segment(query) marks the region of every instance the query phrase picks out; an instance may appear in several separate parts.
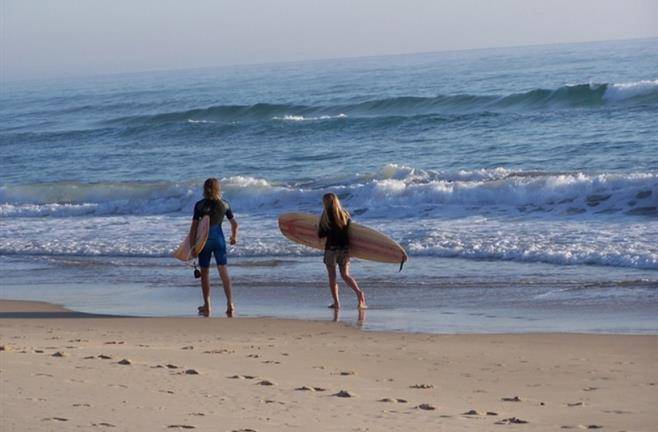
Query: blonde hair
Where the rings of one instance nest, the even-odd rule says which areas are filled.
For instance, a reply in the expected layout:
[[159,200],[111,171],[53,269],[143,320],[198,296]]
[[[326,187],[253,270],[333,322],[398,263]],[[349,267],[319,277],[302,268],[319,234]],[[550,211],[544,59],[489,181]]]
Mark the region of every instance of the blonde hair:
[[320,219],[320,226],[324,229],[329,229],[332,221],[337,227],[341,229],[347,226],[350,216],[348,212],[342,208],[339,198],[335,194],[330,192],[325,194],[323,197],[323,204],[324,210]]
[[221,186],[220,181],[216,178],[209,178],[204,182],[203,189],[203,195],[205,199],[217,201],[221,200]]

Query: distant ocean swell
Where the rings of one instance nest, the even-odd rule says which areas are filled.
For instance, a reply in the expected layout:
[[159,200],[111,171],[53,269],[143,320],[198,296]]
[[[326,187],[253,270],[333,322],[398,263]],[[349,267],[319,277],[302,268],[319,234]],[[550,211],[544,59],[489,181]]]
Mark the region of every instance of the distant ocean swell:
[[[478,215],[512,215],[555,219],[613,217],[647,217],[654,220],[658,215],[658,173],[610,173],[590,174],[575,172],[562,173],[515,171],[503,169],[445,172],[418,169],[391,164],[374,173],[356,174],[348,179],[321,179],[311,183],[273,182],[261,178],[237,176],[223,179],[224,193],[237,211],[252,215],[275,215],[284,211],[317,211],[322,193],[330,189],[336,191],[352,211],[361,218],[444,217]],[[184,183],[164,182],[60,183],[5,185],[0,187],[0,218],[33,217],[53,217],[188,214],[200,194],[200,184],[193,182]]]
[[219,123],[223,122],[276,120],[289,121],[316,120],[336,120],[355,117],[405,116],[483,112],[540,110],[545,109],[590,108],[619,105],[629,106],[656,105],[658,101],[658,80],[650,80],[627,83],[581,84],[563,86],[555,89],[536,89],[520,93],[504,95],[483,95],[467,94],[441,95],[430,97],[403,96],[332,105],[306,105],[259,103],[251,105],[220,105],[158,114],[121,117],[106,122],[111,125],[121,124],[131,126],[182,122],[195,123]]

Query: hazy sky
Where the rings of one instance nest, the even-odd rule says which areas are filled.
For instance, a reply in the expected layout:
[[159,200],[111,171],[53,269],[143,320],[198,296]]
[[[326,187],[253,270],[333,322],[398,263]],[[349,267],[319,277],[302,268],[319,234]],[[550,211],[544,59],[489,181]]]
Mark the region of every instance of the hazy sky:
[[174,69],[249,63],[419,52],[534,44],[636,38],[658,36],[658,0],[288,0],[14,0],[0,0],[0,68],[5,79],[40,76],[79,75],[161,69]]

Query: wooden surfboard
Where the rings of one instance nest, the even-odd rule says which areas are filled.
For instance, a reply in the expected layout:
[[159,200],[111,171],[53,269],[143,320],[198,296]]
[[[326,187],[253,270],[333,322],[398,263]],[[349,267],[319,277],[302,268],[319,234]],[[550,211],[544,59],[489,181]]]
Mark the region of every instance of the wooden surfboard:
[[[396,242],[387,236],[375,230],[356,223],[351,222],[348,233],[350,246],[350,255],[357,258],[374,261],[389,263],[398,263],[402,265],[408,258],[404,249]],[[319,239],[318,234],[319,216],[301,213],[286,213],[279,216],[279,227],[283,235],[290,240],[316,249],[324,250],[325,239]]]
[[174,257],[182,261],[188,261],[198,256],[205,246],[207,240],[210,223],[210,219],[208,216],[204,216],[198,224],[195,241],[193,247],[190,246],[190,234],[188,234],[176,250],[172,254]]

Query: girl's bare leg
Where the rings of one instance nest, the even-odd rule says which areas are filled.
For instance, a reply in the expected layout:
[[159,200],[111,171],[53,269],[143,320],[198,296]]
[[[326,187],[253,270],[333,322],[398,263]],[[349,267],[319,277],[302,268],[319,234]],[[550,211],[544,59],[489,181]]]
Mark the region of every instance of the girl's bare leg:
[[200,314],[206,317],[210,316],[211,309],[210,304],[210,290],[209,267],[203,267],[200,269],[201,273],[201,279],[202,293],[204,304],[198,308],[199,314]]
[[347,285],[351,287],[356,294],[358,299],[358,309],[366,309],[367,307],[364,293],[359,287],[356,281],[349,273],[349,262],[344,265],[339,265],[340,271],[341,276]]
[[329,308],[339,309],[340,306],[337,281],[336,272],[335,266],[326,265],[329,281],[329,285],[333,299],[333,303]]
[[220,277],[221,278],[227,302],[227,308],[226,312],[227,316],[231,317],[235,311],[235,307],[232,300],[232,289],[231,280],[229,274],[228,269],[226,265],[218,265],[218,269]]

